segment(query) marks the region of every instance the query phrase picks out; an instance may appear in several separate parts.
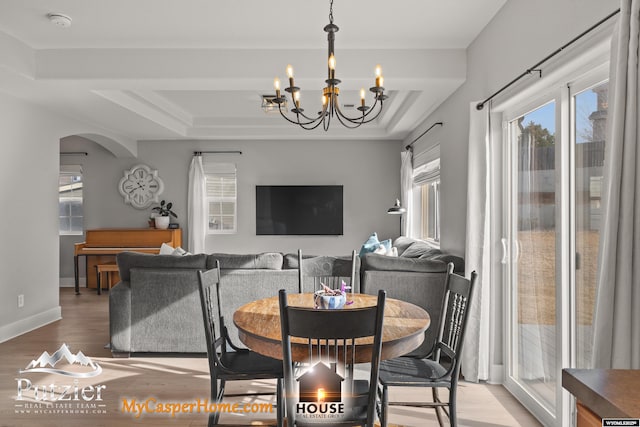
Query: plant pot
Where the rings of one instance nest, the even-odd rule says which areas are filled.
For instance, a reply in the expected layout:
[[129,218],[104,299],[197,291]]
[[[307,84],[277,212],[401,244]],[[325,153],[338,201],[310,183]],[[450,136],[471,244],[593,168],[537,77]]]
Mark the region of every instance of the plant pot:
[[170,217],[168,216],[159,216],[155,218],[155,224],[156,228],[161,229],[167,229],[169,225],[170,221]]

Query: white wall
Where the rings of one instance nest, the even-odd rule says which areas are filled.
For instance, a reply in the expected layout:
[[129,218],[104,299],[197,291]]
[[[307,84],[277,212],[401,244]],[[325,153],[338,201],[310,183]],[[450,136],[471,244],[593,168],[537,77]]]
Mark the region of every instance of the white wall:
[[[3,242],[0,248],[0,342],[20,333],[56,319],[60,317],[58,286],[58,234],[57,211],[58,137],[61,130],[60,121],[53,115],[0,93],[0,136],[2,151],[0,158],[0,199],[3,205],[0,232]],[[24,294],[25,304],[24,308],[17,309],[17,297]]]
[[[440,143],[441,157],[441,181],[442,201],[441,247],[445,250],[464,254],[466,233],[467,163],[470,103],[483,100],[539,61],[617,9],[619,5],[618,0],[510,0],[470,46],[467,53],[467,81],[430,116],[406,141],[409,142],[435,122],[442,121],[444,126],[427,135],[416,144],[417,151],[427,149],[435,143]],[[492,363],[497,366],[502,365],[502,312],[498,309],[494,314],[493,334],[495,338]],[[502,307],[500,292],[493,294],[493,307]],[[493,283],[494,289],[500,289],[500,283]],[[502,250],[496,244],[496,254]],[[530,77],[532,82],[538,77]]]
[[[0,342],[61,318],[59,302],[59,253],[57,184],[59,173],[59,163],[60,139],[68,135],[79,134],[104,135],[108,132],[57,114],[0,92],[0,137],[2,152],[0,159],[0,199],[3,204],[0,232],[3,239],[0,252]],[[24,308],[17,308],[18,295],[24,295]]]
[[[204,155],[217,161],[237,163],[238,182],[238,233],[230,235],[209,235],[206,242],[206,252],[253,253],[269,251],[294,252],[299,248],[309,254],[347,255],[354,249],[358,250],[370,234],[376,230],[380,238],[395,238],[399,233],[399,218],[385,213],[399,194],[399,146],[398,142],[372,141],[234,141],[230,142],[210,141],[139,141],[137,158],[117,158],[93,142],[77,137],[62,140],[62,151],[85,151],[90,154],[85,157],[64,157],[60,160],[66,164],[83,164],[85,228],[124,227],[146,227],[150,209],[139,210],[125,204],[117,189],[117,185],[125,170],[136,164],[143,163],[157,170],[166,187],[161,197],[172,202],[183,232],[183,246],[187,246],[187,203],[188,169],[194,151],[221,150],[240,150],[243,155]],[[335,184],[344,186],[344,236],[255,236],[255,188],[256,184]],[[65,236],[61,241],[61,281],[70,285],[73,275],[73,243],[79,239]]]

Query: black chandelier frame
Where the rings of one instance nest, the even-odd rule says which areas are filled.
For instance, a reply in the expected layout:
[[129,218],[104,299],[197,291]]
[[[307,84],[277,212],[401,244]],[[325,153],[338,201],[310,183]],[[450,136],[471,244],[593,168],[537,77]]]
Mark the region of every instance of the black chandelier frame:
[[333,23],[333,0],[330,1],[329,24],[324,27],[328,41],[328,77],[325,81],[326,85],[323,89],[323,103],[322,110],[318,112],[316,117],[311,117],[305,114],[299,99],[300,88],[295,86],[292,69],[288,66],[288,74],[289,86],[284,89],[290,95],[293,107],[290,112],[296,115],[294,120],[287,115],[285,106],[287,102],[286,95],[282,94],[279,88],[279,80],[276,78],[276,96],[272,101],[277,104],[281,116],[291,123],[297,125],[306,130],[313,130],[322,125],[325,132],[329,129],[332,118],[336,117],[343,126],[352,129],[357,128],[376,119],[383,110],[383,101],[389,97],[384,94],[385,89],[382,85],[382,78],[379,67],[377,71],[376,84],[368,90],[373,93],[375,102],[372,106],[365,105],[364,95],[361,91],[361,105],[356,108],[362,114],[357,117],[349,117],[341,110],[338,100],[340,90],[338,86],[342,81],[335,77],[335,33],[339,31],[339,27]]

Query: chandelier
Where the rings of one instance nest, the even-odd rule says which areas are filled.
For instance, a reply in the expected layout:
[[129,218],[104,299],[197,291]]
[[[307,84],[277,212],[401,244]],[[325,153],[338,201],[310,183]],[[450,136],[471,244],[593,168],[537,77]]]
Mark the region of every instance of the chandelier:
[[281,93],[280,80],[276,77],[274,81],[276,96],[272,101],[278,105],[279,113],[288,121],[306,130],[312,130],[321,125],[326,132],[329,128],[332,118],[336,117],[342,125],[348,128],[356,128],[377,118],[383,109],[383,101],[388,98],[384,93],[383,80],[380,65],[376,67],[375,85],[369,89],[374,95],[374,106],[367,106],[365,97],[366,93],[364,87],[360,91],[360,105],[356,109],[361,113],[354,117],[349,117],[341,110],[338,99],[340,92],[338,86],[341,82],[336,76],[336,60],[334,52],[335,33],[340,29],[333,22],[333,0],[330,1],[329,24],[324,27],[328,40],[328,77],[325,81],[326,85],[322,92],[322,109],[315,116],[305,114],[301,103],[300,88],[295,86],[292,65],[287,66],[287,73],[289,84],[284,90],[289,94],[293,107],[290,112],[286,111],[287,100],[285,95]]

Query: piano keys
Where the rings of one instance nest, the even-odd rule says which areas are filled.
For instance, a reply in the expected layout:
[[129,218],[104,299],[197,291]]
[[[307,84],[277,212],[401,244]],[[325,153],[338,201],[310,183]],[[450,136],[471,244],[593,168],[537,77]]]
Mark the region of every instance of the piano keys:
[[98,229],[86,230],[86,238],[85,242],[75,244],[74,253],[74,269],[75,291],[79,296],[79,275],[78,262],[80,256],[85,256],[87,287],[97,286],[95,274],[91,274],[95,269],[95,264],[115,263],[115,254],[126,251],[132,251],[155,254],[159,253],[161,245],[165,243],[173,247],[178,247],[182,245],[182,238],[181,229],[156,229],[152,228],[142,229],[114,228],[110,229]]

